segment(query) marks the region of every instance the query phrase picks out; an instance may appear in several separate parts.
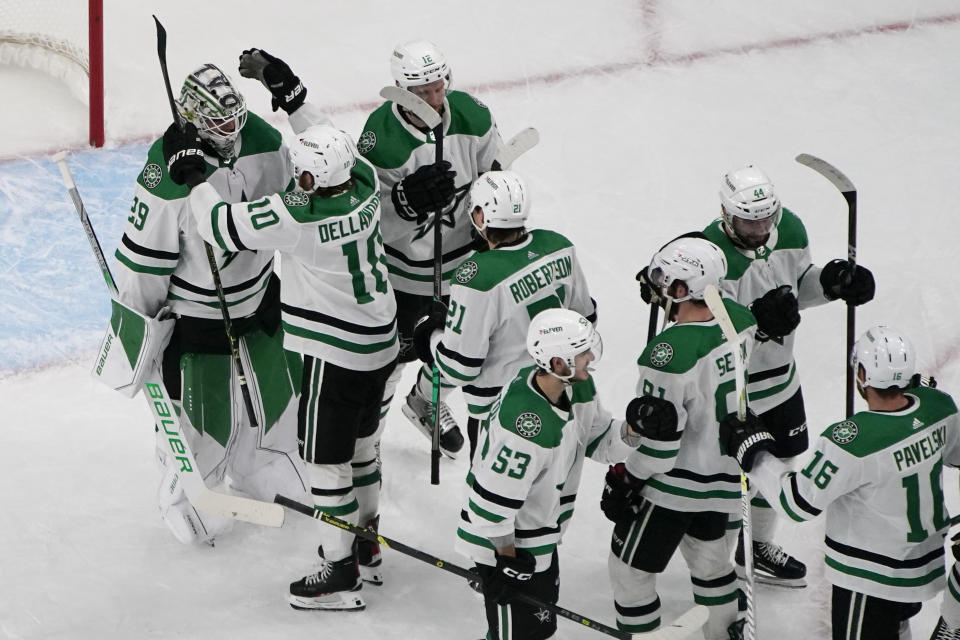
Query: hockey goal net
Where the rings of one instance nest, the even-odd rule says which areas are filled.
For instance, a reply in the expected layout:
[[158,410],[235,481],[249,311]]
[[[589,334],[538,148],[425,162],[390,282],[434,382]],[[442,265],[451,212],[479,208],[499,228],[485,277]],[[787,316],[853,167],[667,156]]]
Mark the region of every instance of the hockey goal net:
[[0,0],[0,64],[18,65],[43,71],[62,80],[78,98],[89,106],[90,145],[102,147],[104,139],[103,94],[102,0]]

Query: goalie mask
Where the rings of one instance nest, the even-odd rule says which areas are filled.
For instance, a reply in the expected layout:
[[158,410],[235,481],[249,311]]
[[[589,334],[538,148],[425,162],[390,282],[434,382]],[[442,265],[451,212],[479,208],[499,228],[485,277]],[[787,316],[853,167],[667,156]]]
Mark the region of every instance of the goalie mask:
[[[528,329],[527,340],[527,351],[541,369],[566,382],[576,375],[576,357],[588,351],[593,351],[594,361],[598,361],[602,355],[602,340],[590,322],[578,313],[569,309],[555,308],[542,311],[533,318]],[[552,358],[560,358],[569,367],[569,375],[562,375],[552,370],[551,364]]]
[[[721,249],[706,239],[695,237],[681,237],[669,243],[654,255],[648,269],[650,284],[657,288],[662,298],[670,298],[673,303],[691,300],[703,300],[706,287],[711,284],[719,288],[721,280],[726,274],[727,262]],[[688,290],[686,295],[676,299],[668,293],[676,280],[684,282]]]
[[224,73],[213,64],[204,64],[188,75],[184,82],[177,105],[182,117],[196,126],[201,139],[209,143],[222,159],[227,160],[237,157],[239,152],[238,137],[247,120],[247,110],[244,98]]
[[722,179],[719,193],[721,201],[723,225],[724,230],[734,242],[746,248],[755,249],[766,243],[773,227],[779,223],[782,213],[782,208],[771,181],[764,172],[752,165],[725,173]]
[[[850,364],[854,371],[858,388],[862,393],[864,387],[872,387],[876,389],[886,389],[890,387],[905,388],[909,386],[912,376],[916,373],[915,354],[911,344],[903,334],[896,329],[883,325],[878,325],[869,329],[857,340],[851,352]],[[865,378],[861,383],[859,374],[859,367],[863,367]]]
[[418,40],[397,45],[394,49],[391,59],[391,73],[397,85],[403,89],[429,84],[438,80],[444,80],[444,89],[449,90],[451,79],[451,74],[444,54],[431,42],[424,40]]
[[[351,169],[355,166],[357,153],[355,145],[348,134],[328,124],[310,126],[298,136],[295,144],[291,145],[290,152],[296,182],[305,193],[312,194],[319,187],[334,187],[344,184],[350,179]],[[309,173],[312,177],[312,186],[304,188],[301,180],[303,173]]]
[[[482,234],[487,228],[506,229],[516,229],[523,228],[529,213],[530,202],[524,181],[519,175],[511,171],[488,171],[479,177],[472,185],[468,196],[467,211],[471,212],[471,220],[476,230]],[[477,207],[482,211],[483,218],[482,225],[478,226],[473,214]]]

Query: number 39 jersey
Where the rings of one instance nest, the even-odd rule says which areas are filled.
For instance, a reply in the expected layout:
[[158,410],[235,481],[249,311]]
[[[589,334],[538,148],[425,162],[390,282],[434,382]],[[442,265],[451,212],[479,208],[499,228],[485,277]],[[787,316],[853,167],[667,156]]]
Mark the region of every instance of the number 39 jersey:
[[826,510],[825,553],[826,577],[832,584],[868,595],[901,602],[916,602],[931,598],[943,589],[945,572],[943,540],[950,518],[944,503],[941,475],[943,465],[960,465],[957,407],[949,395],[927,387],[907,390],[910,406],[895,412],[864,411],[828,427],[819,438],[811,459],[800,472],[781,473],[781,462],[766,457],[750,475],[772,504],[795,521],[805,521]]
[[362,157],[350,173],[355,184],[345,192],[329,198],[312,197],[301,191],[278,193],[255,202],[236,204],[224,203],[210,185],[203,183],[192,190],[189,201],[201,236],[225,250],[278,249],[282,259],[282,277],[281,298],[285,348],[331,362],[342,367],[365,371],[381,368],[395,359],[398,353],[395,300],[387,275],[380,230],[379,184],[374,168]]
[[600,405],[593,379],[573,384],[565,393],[570,404],[566,411],[553,405],[533,386],[537,367],[531,366],[521,370],[499,397],[482,429],[468,478],[468,500],[462,511],[456,549],[479,564],[495,565],[493,540],[514,535],[516,547],[526,549],[535,555],[538,573],[550,567],[552,555],[573,512],[585,456],[604,462],[615,462],[623,459],[632,449],[622,439],[623,421],[614,419]]

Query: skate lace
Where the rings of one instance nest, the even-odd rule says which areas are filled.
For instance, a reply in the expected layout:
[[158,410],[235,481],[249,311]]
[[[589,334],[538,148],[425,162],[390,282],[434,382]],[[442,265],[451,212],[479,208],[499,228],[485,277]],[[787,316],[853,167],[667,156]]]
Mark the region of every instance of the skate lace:
[[458,426],[449,408],[445,402],[441,401],[439,404],[440,410],[439,417],[439,421],[441,433],[444,433]]
[[943,618],[940,618],[931,640],[960,640],[960,628],[952,629],[947,626]]
[[779,566],[786,566],[789,558],[789,555],[778,545],[764,542],[760,544],[761,552],[766,559]]
[[317,573],[309,575],[305,579],[306,585],[313,585],[324,582],[329,577],[333,570],[333,563],[321,558],[321,564]]

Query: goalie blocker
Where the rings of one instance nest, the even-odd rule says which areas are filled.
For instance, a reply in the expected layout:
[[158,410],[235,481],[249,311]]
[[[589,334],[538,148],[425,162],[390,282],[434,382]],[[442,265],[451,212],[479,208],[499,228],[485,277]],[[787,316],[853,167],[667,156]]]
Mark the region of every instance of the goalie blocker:
[[169,309],[164,306],[153,319],[111,297],[112,310],[110,322],[100,346],[91,374],[96,379],[127,397],[133,398],[142,387],[147,372],[154,363],[159,368],[162,355],[168,344],[175,324],[174,317],[167,317]]

